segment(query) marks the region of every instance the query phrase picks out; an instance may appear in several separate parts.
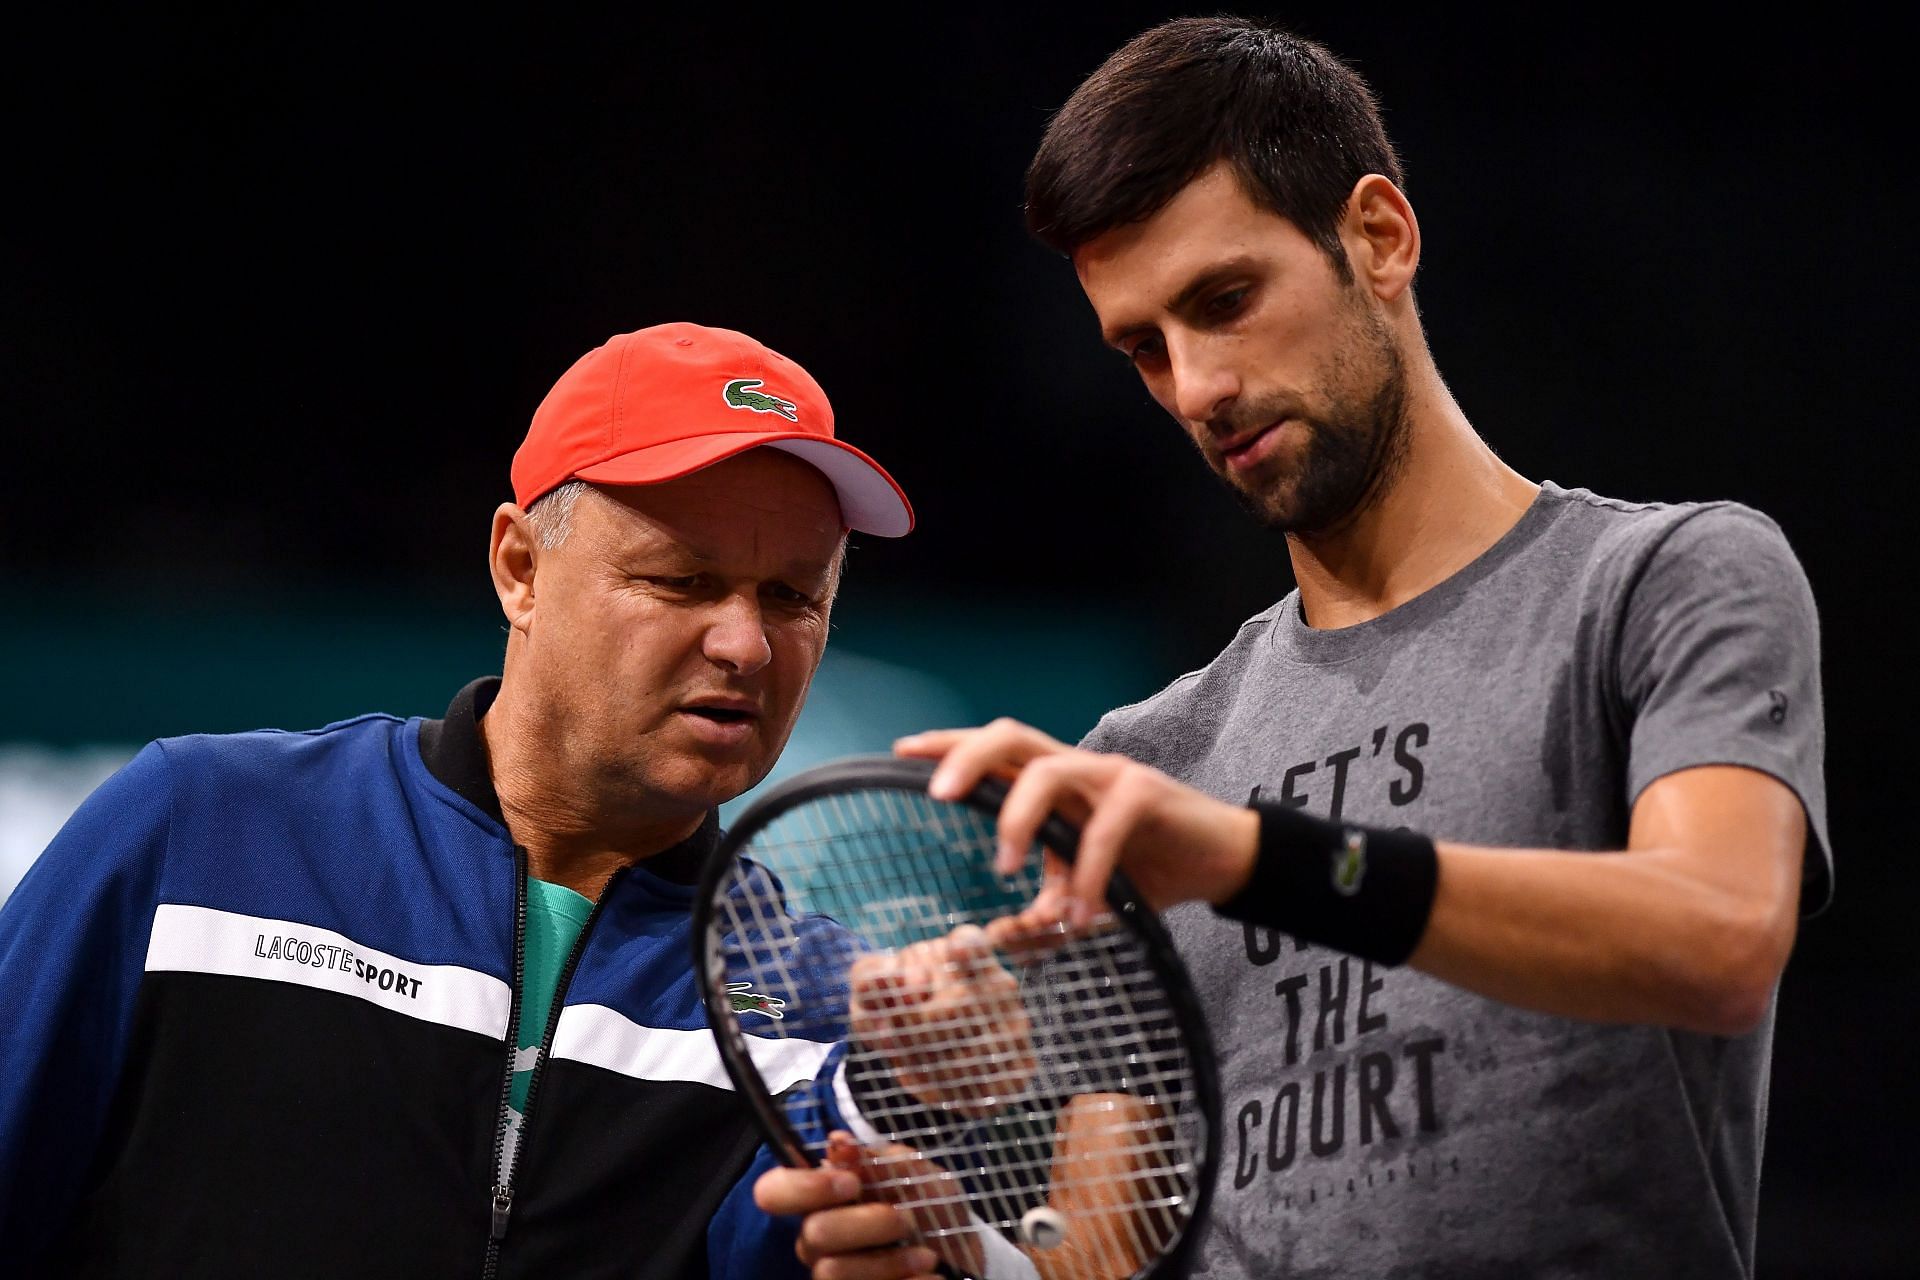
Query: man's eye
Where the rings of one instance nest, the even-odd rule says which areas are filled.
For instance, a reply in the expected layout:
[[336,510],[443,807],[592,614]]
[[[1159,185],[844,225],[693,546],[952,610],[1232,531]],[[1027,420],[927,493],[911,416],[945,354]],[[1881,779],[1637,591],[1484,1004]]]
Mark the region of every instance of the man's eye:
[[1160,359],[1164,353],[1164,346],[1158,338],[1145,338],[1125,352],[1128,359],[1137,366],[1146,363],[1151,363]]
[[1214,296],[1207,304],[1208,315],[1218,318],[1229,315],[1236,311],[1244,301],[1248,292],[1247,287],[1242,286]]
[[767,588],[767,594],[782,604],[799,607],[813,604],[812,598],[805,593],[791,586],[776,583]]
[[644,578],[650,584],[670,590],[685,591],[695,589],[702,580],[697,576],[656,576]]

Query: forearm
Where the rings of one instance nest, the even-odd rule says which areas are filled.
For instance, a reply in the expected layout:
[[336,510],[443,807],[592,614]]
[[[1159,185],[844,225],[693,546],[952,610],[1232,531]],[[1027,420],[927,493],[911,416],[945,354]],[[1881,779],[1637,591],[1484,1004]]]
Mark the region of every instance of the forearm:
[[1349,827],[1293,811],[1262,806],[1260,835],[1248,876],[1222,912],[1385,963],[1403,963],[1500,1001],[1564,1016],[1673,1026],[1719,1034],[1744,1034],[1762,1017],[1794,938],[1806,824],[1796,796],[1772,778],[1740,768],[1714,766],[1685,771],[1654,782],[1635,806],[1625,852],[1575,852],[1437,844],[1415,834]]
[[1440,872],[1430,920],[1409,964],[1436,977],[1497,1000],[1557,1015],[1612,1022],[1653,1023],[1724,1035],[1744,1034],[1760,1019],[1791,945],[1797,900],[1797,878],[1773,896],[1719,885],[1698,875],[1696,859],[1681,850],[1648,849],[1611,853],[1494,849],[1442,843],[1439,847]]

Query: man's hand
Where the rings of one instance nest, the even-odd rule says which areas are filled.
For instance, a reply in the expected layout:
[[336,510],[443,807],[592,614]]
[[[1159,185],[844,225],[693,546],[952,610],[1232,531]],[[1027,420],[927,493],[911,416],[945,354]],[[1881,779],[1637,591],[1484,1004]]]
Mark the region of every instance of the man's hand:
[[[865,1149],[848,1133],[837,1131],[830,1136],[824,1168],[774,1169],[755,1182],[755,1202],[769,1214],[806,1215],[795,1251],[816,1280],[923,1280],[942,1260],[964,1274],[981,1275],[993,1264],[985,1243],[993,1230],[972,1215],[945,1171],[901,1143]],[[1135,1273],[1166,1246],[1182,1219],[1165,1206],[1183,1190],[1171,1174],[1173,1134],[1160,1110],[1149,1101],[1125,1094],[1089,1094],[1074,1097],[1058,1116],[1047,1204],[1068,1219],[1068,1234],[1051,1249],[1018,1248],[1040,1280],[1106,1280]]]
[[[764,1212],[780,1215],[806,1215],[795,1251],[816,1280],[936,1280],[934,1269],[943,1258],[964,1272],[978,1274],[984,1265],[962,1202],[956,1197],[939,1195],[938,1168],[910,1148],[895,1143],[878,1151],[867,1151],[847,1132],[831,1133],[824,1167],[817,1169],[780,1168],[768,1171],[755,1183],[755,1202]],[[935,1232],[938,1249],[910,1241]]]
[[1079,850],[1072,869],[1049,865],[1046,885],[1032,907],[1018,917],[1025,928],[1038,929],[1050,918],[1084,926],[1103,908],[1105,887],[1116,866],[1123,866],[1136,888],[1156,910],[1186,900],[1226,901],[1248,880],[1256,854],[1260,823],[1253,810],[1221,802],[1143,765],[1118,757],[1071,748],[1028,726],[1004,718],[980,729],[935,731],[901,739],[893,745],[897,754],[941,760],[928,789],[937,799],[958,799],[989,775],[1013,780],[999,816],[996,869],[1007,875],[1018,870],[1047,816],[1055,812],[1080,826]]
[[894,953],[863,955],[850,967],[852,1041],[886,1058],[898,1082],[923,1103],[950,1105],[967,1117],[991,1115],[1024,1090],[1034,1071],[1029,1018],[1014,977],[995,960],[989,935],[978,926],[962,926],[947,936],[910,945]]

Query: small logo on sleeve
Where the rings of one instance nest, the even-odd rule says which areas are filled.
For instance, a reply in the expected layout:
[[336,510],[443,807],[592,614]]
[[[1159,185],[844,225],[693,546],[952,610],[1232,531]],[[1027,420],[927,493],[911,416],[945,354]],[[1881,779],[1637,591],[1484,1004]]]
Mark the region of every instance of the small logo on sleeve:
[[732,1011],[737,1014],[755,1012],[775,1020],[784,1019],[783,1009],[786,1003],[783,999],[751,991],[751,981],[726,983],[725,988]]
[[1783,724],[1787,716],[1789,701],[1787,695],[1777,690],[1770,690],[1768,694],[1770,705],[1768,712],[1768,719],[1775,725]]
[[791,421],[797,422],[796,405],[791,401],[754,389],[763,385],[763,379],[736,379],[726,383],[723,392],[725,402],[730,407],[758,412],[775,414]]

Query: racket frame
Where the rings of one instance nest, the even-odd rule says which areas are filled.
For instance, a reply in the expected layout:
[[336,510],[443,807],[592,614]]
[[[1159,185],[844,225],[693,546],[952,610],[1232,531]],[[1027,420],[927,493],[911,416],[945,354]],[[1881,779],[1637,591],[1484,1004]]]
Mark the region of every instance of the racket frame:
[[[745,846],[763,829],[787,812],[820,797],[852,791],[901,790],[925,793],[936,765],[932,761],[888,755],[851,756],[800,772],[771,789],[747,808],[709,856],[702,870],[690,924],[695,977],[725,1070],[755,1116],[773,1153],[791,1168],[817,1167],[778,1101],[770,1093],[750,1057],[743,1030],[725,989],[728,978],[716,941],[715,898]],[[1106,888],[1106,903],[1117,920],[1141,942],[1163,983],[1171,1012],[1184,1040],[1202,1132],[1191,1205],[1177,1241],[1141,1275],[1157,1273],[1187,1254],[1210,1207],[1222,1138],[1217,1062],[1201,1007],[1186,968],[1159,918],[1117,868]],[[1052,813],[1040,828],[1038,841],[1071,865],[1078,851],[1078,828]],[[996,819],[1010,788],[1006,781],[989,776],[958,802]]]

